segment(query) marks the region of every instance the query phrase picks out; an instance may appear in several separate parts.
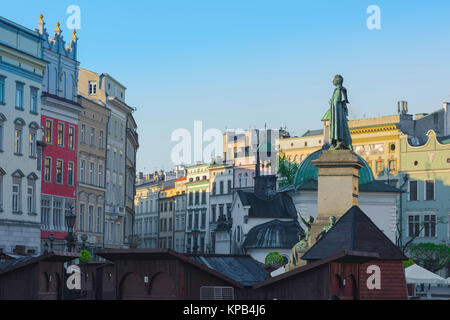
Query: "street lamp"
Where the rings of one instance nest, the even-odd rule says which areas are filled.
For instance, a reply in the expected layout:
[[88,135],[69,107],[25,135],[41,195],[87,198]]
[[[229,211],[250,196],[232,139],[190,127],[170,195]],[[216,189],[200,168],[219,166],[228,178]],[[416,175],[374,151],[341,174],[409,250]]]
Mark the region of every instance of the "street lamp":
[[65,239],[67,242],[68,251],[72,253],[76,241],[74,235],[73,237],[73,232],[76,219],[76,217],[74,213],[73,212],[74,207],[72,205],[69,212],[66,212],[65,217],[65,221],[68,228],[68,234]]

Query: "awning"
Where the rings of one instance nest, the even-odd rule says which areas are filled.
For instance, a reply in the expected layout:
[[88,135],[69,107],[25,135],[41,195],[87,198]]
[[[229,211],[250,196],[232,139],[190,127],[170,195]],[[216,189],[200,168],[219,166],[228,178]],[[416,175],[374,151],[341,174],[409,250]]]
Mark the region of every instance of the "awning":
[[407,283],[418,284],[444,284],[448,283],[446,279],[443,278],[438,275],[431,272],[424,268],[423,268],[416,264],[415,264],[405,269],[405,275]]

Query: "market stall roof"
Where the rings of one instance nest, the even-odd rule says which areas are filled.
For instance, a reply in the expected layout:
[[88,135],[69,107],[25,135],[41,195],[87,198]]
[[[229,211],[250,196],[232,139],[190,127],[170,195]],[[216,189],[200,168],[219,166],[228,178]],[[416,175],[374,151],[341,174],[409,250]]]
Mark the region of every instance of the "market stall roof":
[[422,284],[443,284],[447,283],[447,280],[416,264],[413,265],[405,269],[405,275],[407,283]]

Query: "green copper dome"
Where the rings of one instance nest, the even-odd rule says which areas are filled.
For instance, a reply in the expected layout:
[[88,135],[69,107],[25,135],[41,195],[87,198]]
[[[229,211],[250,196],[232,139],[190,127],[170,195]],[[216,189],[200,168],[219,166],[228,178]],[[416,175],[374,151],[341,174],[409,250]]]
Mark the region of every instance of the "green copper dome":
[[[318,168],[312,164],[312,160],[318,160],[324,149],[322,149],[309,155],[301,164],[297,172],[295,177],[294,184],[295,189],[297,189],[301,186],[307,182],[311,180],[318,181]],[[355,153],[354,153],[358,158],[360,162],[365,165],[359,170],[359,185],[363,185],[367,183],[375,181],[372,171],[370,167],[364,159]]]

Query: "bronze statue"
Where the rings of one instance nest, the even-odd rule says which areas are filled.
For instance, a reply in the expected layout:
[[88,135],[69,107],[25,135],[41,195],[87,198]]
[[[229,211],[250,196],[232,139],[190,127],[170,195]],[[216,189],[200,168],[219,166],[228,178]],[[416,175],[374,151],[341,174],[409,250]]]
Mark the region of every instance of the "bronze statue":
[[334,226],[336,222],[336,218],[335,216],[331,216],[330,218],[329,216],[329,225],[325,226],[320,234],[317,236],[316,241],[318,241],[323,238],[328,231]]
[[298,213],[298,216],[299,218],[305,226],[306,227],[303,241],[304,243],[304,247],[307,247],[309,244],[311,233],[311,229],[312,225],[314,222],[314,218],[311,216],[306,220],[302,217],[300,213]]
[[299,241],[292,249],[290,262],[291,266],[296,267],[300,259],[301,248],[302,249],[308,246],[307,245],[304,240],[305,239],[305,235],[301,232],[298,233],[299,239]]
[[346,104],[350,103],[349,102],[347,96],[347,90],[342,86],[343,82],[343,77],[339,75],[336,75],[332,83],[336,86],[333,95],[329,103],[331,108],[330,123],[330,135],[331,149],[340,150],[352,150],[352,141],[348,125],[348,109]]

